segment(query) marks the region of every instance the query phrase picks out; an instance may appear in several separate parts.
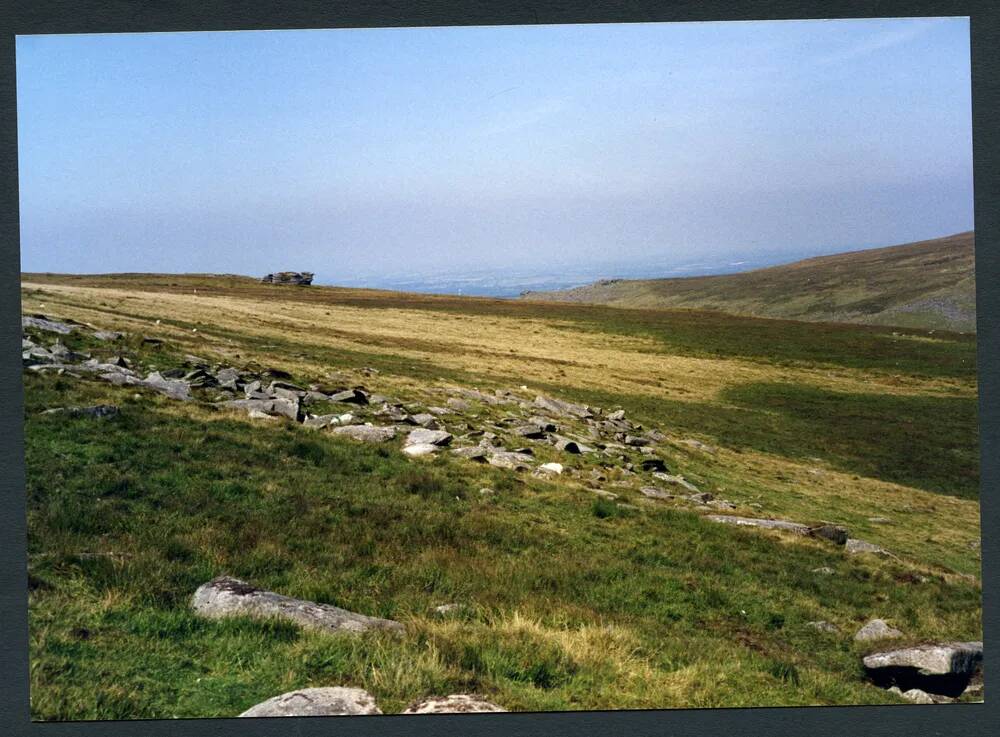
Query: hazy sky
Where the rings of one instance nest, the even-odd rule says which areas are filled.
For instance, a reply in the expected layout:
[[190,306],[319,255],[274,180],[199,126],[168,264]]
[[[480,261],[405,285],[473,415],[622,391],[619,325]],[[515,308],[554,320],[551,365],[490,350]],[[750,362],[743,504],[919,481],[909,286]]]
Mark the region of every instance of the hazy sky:
[[904,242],[973,228],[970,64],[967,19],[917,19],[103,35],[18,37],[17,74],[22,267],[33,272],[198,271],[260,274],[279,269],[309,269],[326,283],[350,276],[505,266],[551,269],[614,262],[680,263],[739,254],[796,254]]

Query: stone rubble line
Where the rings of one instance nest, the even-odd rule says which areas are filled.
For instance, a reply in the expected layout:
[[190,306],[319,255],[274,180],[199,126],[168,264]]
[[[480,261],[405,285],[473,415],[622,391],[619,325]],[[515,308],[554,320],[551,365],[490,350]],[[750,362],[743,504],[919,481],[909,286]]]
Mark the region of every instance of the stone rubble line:
[[[624,409],[611,412],[538,394],[532,403],[508,390],[489,392],[453,386],[445,407],[429,407],[425,413],[360,387],[301,387],[287,381],[289,373],[271,368],[253,375],[228,366],[211,371],[207,361],[188,355],[189,371],[152,372],[142,379],[124,356],[107,363],[70,351],[58,342],[46,349],[24,336],[21,355],[28,370],[93,375],[112,384],[145,387],[180,401],[192,400],[191,389],[214,389],[244,396],[238,399],[219,398],[216,405],[245,411],[252,419],[290,419],[312,428],[366,442],[382,443],[406,432],[402,452],[411,457],[429,456],[445,449],[460,457],[516,471],[532,470],[534,452],[530,446],[507,449],[496,431],[466,427],[462,440],[479,444],[451,447],[454,435],[443,428],[440,416],[473,412],[474,404],[514,406],[533,413],[529,418],[506,416],[491,427],[530,442],[546,442],[568,455],[595,454],[621,461],[621,472],[634,476],[639,468],[655,479],[688,492],[676,495],[654,486],[642,486],[639,493],[652,500],[684,500],[705,509],[735,510],[737,505],[702,491],[681,476],[670,474],[663,460],[654,455],[657,443],[667,439],[663,433],[626,420]],[[967,685],[981,663],[982,643],[959,643],[945,643],[865,656],[864,665],[871,679],[896,694],[919,703],[940,703],[953,700],[957,681]],[[280,617],[305,627],[330,631],[359,632],[374,628],[402,632],[402,624],[261,590],[237,579],[222,576],[198,588],[192,603],[198,613],[209,617],[239,615]],[[380,713],[369,695],[359,689],[332,688],[295,690],[257,705],[240,716]],[[849,537],[846,528],[832,524],[813,526],[782,520],[710,514],[706,519],[723,524],[764,529],[824,539],[844,547],[846,553],[896,557],[877,545]],[[488,704],[466,694],[431,699],[403,713],[433,713],[437,710],[502,711],[501,707],[459,709],[460,704]],[[22,318],[23,327],[67,335],[83,327],[38,315]],[[902,637],[902,633],[876,618],[860,629],[853,639],[863,641]],[[907,659],[926,664],[925,650],[943,662],[941,653],[959,652],[947,673],[906,665]],[[45,413],[100,417],[117,415],[117,407],[102,405],[89,408],[52,408]],[[350,404],[353,411],[316,416],[305,411],[309,404],[319,401]],[[556,476],[565,470],[561,463],[544,463],[533,470],[536,476]],[[356,421],[374,405],[373,416],[390,420],[393,425],[376,425]],[[712,455],[716,449],[695,439],[680,440],[681,444]],[[586,423],[587,437],[561,427],[556,421]],[[112,342],[123,338],[123,333],[96,330],[93,337]],[[829,622],[811,622],[807,625],[827,634],[837,630]],[[595,495],[617,500],[618,493],[593,488]],[[589,479],[592,484],[607,480],[597,468]],[[630,460],[629,450],[641,454],[638,466]],[[440,615],[460,605],[445,605],[437,608]],[[161,339],[146,337],[144,343],[161,343]],[[939,693],[945,680],[948,693]]]
[[[431,456],[446,449],[464,459],[516,471],[531,471],[540,478],[561,475],[566,470],[562,463],[550,462],[534,467],[534,452],[530,445],[508,449],[499,433],[509,433],[512,439],[547,443],[567,455],[598,455],[621,464],[616,467],[624,474],[649,473],[653,479],[688,493],[673,494],[655,486],[641,486],[639,492],[648,499],[692,503],[703,509],[735,510],[737,505],[702,491],[681,476],[670,473],[663,460],[655,455],[657,445],[667,437],[655,428],[647,430],[626,418],[624,410],[609,411],[538,394],[531,402],[506,389],[490,393],[462,387],[450,387],[445,407],[430,407],[425,411],[413,411],[404,404],[361,387],[301,387],[288,381],[289,373],[271,368],[254,374],[231,367],[211,369],[207,361],[188,355],[189,370],[153,372],[142,378],[122,355],[107,364],[69,350],[59,342],[46,349],[23,337],[22,358],[29,370],[92,374],[115,385],[149,388],[176,400],[191,401],[191,389],[213,389],[243,398],[218,397],[217,406],[245,411],[251,419],[271,420],[285,417],[311,429],[324,430],[365,442],[380,443],[395,439],[398,433],[406,433],[401,452],[412,458]],[[719,514],[706,516],[711,521],[794,533],[827,539],[844,546],[847,554],[868,553],[889,556],[889,552],[876,545],[849,537],[840,525],[823,524],[813,527],[783,520],[761,519]],[[514,406],[532,414],[527,417],[509,416],[491,424],[492,430],[464,424],[462,442],[477,444],[451,447],[455,436],[443,428],[440,415],[462,415],[475,411],[472,401],[491,406]],[[22,326],[67,335],[86,326],[37,315],[22,317]],[[307,412],[308,405],[321,401],[353,405],[351,412],[317,415]],[[50,410],[76,414],[113,413],[117,408],[57,408]],[[696,450],[714,454],[715,448],[690,438],[680,442]],[[118,341],[123,333],[91,329],[94,336],[105,341]],[[378,425],[358,421],[365,412],[394,424]],[[586,437],[556,423],[585,423]],[[608,479],[595,468],[586,481],[595,486]],[[594,488],[595,494],[614,501],[620,497],[613,492]],[[142,341],[155,344],[163,340],[146,336]]]

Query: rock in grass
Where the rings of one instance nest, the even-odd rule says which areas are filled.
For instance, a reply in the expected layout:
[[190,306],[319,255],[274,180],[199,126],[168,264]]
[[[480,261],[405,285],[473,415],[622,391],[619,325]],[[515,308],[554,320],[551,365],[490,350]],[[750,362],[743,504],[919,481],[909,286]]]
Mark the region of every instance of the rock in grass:
[[501,707],[478,696],[463,694],[454,694],[449,696],[439,697],[430,697],[412,705],[401,713],[405,714],[473,713],[504,712],[507,711]]
[[837,525],[826,524],[811,528],[808,533],[814,537],[824,538],[831,541],[838,545],[845,545],[848,539],[848,532],[844,527]]
[[646,458],[641,461],[641,469],[646,472],[667,473],[670,471],[662,459],[653,457],[655,458]]
[[447,398],[446,404],[449,408],[457,412],[462,413],[468,412],[472,407],[470,403],[463,399],[455,397]]
[[653,487],[640,487],[640,493],[649,498],[664,500],[670,500],[675,498],[675,496],[657,488]]
[[520,471],[526,470],[530,468],[531,456],[525,454],[513,452],[502,449],[497,449],[490,452],[487,448],[488,456],[487,460],[490,465],[511,470]]
[[190,386],[183,381],[164,378],[159,372],[153,372],[147,376],[142,383],[146,386],[155,390],[167,396],[172,399],[184,401],[191,399],[190,392]]
[[361,632],[374,629],[402,632],[404,628],[402,623],[355,613],[330,605],[296,599],[257,588],[243,581],[227,576],[222,576],[200,586],[193,595],[192,606],[197,614],[211,618],[221,618],[233,616],[275,617],[312,629],[330,632]]
[[583,419],[593,417],[592,411],[586,406],[539,395],[534,399],[534,406],[538,407],[558,416],[569,416]]
[[854,637],[854,641],[869,641],[873,640],[898,638],[903,636],[902,632],[890,626],[883,619],[873,619],[860,628]]
[[238,717],[337,716],[377,715],[382,713],[376,705],[374,697],[364,689],[339,687],[326,687],[324,688],[307,688],[282,694],[260,703],[241,713]]
[[42,414],[64,414],[73,417],[90,417],[97,418],[113,416],[119,414],[119,407],[112,405],[102,404],[88,407],[64,407],[45,410]]
[[418,457],[432,455],[442,449],[441,447],[430,443],[417,443],[404,446],[401,452],[410,457]]
[[811,621],[806,623],[807,625],[819,631],[827,633],[834,633],[838,632],[837,627],[831,623],[824,621]]
[[450,450],[453,454],[469,460],[484,463],[487,461],[487,449],[481,446],[474,446],[470,447],[465,447],[457,448]]
[[329,401],[338,402],[351,403],[361,405],[367,405],[369,402],[369,395],[363,390],[356,388],[334,393],[329,396]]
[[226,407],[244,410],[249,413],[256,412],[271,415],[278,415],[287,417],[293,420],[297,419],[299,407],[297,402],[286,399],[248,399],[230,400],[220,403]]
[[862,540],[847,538],[845,541],[845,552],[849,554],[860,554],[865,553],[885,556],[889,555],[888,551],[877,545]]
[[930,694],[920,689],[915,688],[904,691],[897,686],[891,686],[888,691],[908,700],[918,704],[929,704],[952,703],[954,699],[944,696]]
[[391,426],[351,425],[348,425],[334,428],[331,432],[334,434],[346,436],[356,440],[367,442],[384,442],[393,439],[396,434],[396,429]]
[[562,464],[551,462],[553,463],[545,463],[539,466],[537,470],[543,474],[552,475],[558,475],[563,473],[564,468]]
[[741,517],[729,515],[707,515],[706,519],[720,523],[741,526],[759,527],[760,528],[784,531],[802,535],[807,535],[809,531],[809,527],[803,524],[782,520],[773,520]]
[[[702,493],[696,486],[679,475],[672,475],[664,472],[654,471],[653,477],[666,483],[679,486],[697,494]],[[703,501],[711,501],[712,495],[706,493],[707,498]]]
[[411,431],[407,436],[405,444],[407,446],[426,444],[437,446],[447,446],[452,441],[453,437],[450,433],[442,430],[435,430],[420,428]]

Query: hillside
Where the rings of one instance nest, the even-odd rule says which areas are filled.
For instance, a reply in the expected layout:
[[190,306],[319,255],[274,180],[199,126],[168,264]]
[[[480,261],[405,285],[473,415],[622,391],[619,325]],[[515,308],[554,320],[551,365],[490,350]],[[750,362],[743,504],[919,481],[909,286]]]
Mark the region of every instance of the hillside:
[[794,263],[730,275],[642,280],[608,280],[577,288],[558,291],[525,293],[524,299],[602,304],[635,308],[688,308],[718,310],[735,314],[814,321],[828,321],[975,332],[974,233],[968,232],[947,237],[907,244],[813,258]]
[[[361,687],[389,715],[431,696],[474,693],[509,711],[910,703],[861,667],[871,652],[929,642],[982,640],[976,350],[974,335],[754,318],[711,312],[418,295],[369,290],[268,285],[240,277],[153,275],[60,276],[25,273],[22,278],[32,717],[37,720],[232,717],[278,694],[307,687]],[[192,603],[196,590],[224,575],[247,585],[394,623],[392,628],[350,632],[312,629],[284,619],[204,616]],[[855,639],[874,618],[898,630],[893,639]],[[731,524],[733,516],[782,526],[778,531]],[[983,698],[973,687],[960,700]]]

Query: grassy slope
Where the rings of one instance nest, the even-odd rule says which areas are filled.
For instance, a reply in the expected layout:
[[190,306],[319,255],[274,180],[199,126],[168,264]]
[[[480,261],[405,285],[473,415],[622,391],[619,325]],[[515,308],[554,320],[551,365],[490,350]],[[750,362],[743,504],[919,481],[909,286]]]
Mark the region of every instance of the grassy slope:
[[[163,369],[185,352],[287,367],[304,381],[339,372],[395,394],[431,404],[429,385],[439,380],[479,386],[529,386],[608,406],[625,406],[635,419],[721,446],[713,456],[670,442],[669,463],[703,488],[740,503],[742,512],[806,520],[833,519],[902,556],[905,562],[849,559],[832,546],[715,526],[687,510],[646,503],[633,511],[602,502],[569,481],[545,482],[439,458],[425,464],[408,461],[395,449],[358,445],[297,427],[253,425],[245,419],[108,386],[53,377],[26,376],[26,427],[30,531],[33,715],[40,719],[231,715],[268,696],[303,685],[362,685],[390,712],[425,694],[480,690],[512,709],[542,709],[888,702],[894,697],[861,682],[852,631],[870,616],[885,616],[913,638],[980,637],[977,486],[974,343],[965,335],[897,336],[877,328],[825,327],[835,342],[783,323],[710,315],[387,295],[354,290],[268,289],[240,280],[124,278],[95,291],[80,287],[89,281],[53,278],[24,292],[25,309],[168,337],[169,348],[154,352],[133,338],[127,350]],[[328,637],[252,621],[206,622],[191,617],[186,603],[197,584],[226,571],[266,587],[407,622],[407,637]],[[122,405],[122,416],[101,422],[38,416],[45,407],[101,401]],[[453,600],[473,605],[456,620],[434,618],[429,608]],[[804,625],[815,618],[833,621],[844,634],[830,637]],[[351,373],[363,365],[382,370],[375,380]],[[838,571],[831,577],[810,573],[824,564]],[[493,498],[477,495],[484,484],[499,491]],[[618,488],[628,502],[641,502],[636,492]],[[868,522],[875,515],[891,517],[890,526]]]
[[601,282],[569,290],[529,293],[528,299],[608,304],[620,307],[713,309],[738,314],[817,321],[835,321],[975,332],[974,235],[970,232],[928,241],[814,258],[779,266],[730,275],[665,279]]

